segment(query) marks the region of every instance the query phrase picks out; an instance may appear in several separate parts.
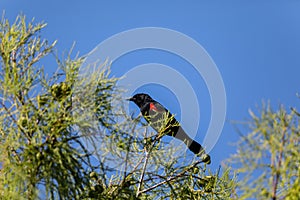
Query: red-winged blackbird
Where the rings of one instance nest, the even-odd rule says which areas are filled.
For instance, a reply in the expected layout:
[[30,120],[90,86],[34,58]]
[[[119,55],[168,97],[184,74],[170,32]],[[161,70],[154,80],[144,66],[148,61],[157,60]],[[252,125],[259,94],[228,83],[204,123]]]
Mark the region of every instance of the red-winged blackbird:
[[189,137],[182,128],[180,124],[170,112],[164,107],[159,103],[153,99],[147,94],[141,93],[136,94],[128,100],[133,102],[139,107],[142,114],[145,119],[151,126],[155,130],[160,134],[167,135],[174,137],[182,141],[186,144],[190,151],[191,151],[198,156],[200,156],[203,161],[208,164],[211,162],[210,157],[199,143]]

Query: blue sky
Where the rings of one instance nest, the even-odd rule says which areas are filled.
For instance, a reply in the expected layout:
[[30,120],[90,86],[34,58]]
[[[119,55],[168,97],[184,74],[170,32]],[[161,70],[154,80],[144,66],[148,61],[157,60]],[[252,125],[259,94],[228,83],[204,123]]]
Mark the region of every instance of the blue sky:
[[[235,148],[228,144],[237,141],[238,137],[230,120],[242,121],[249,118],[248,109],[261,104],[262,99],[271,101],[274,108],[281,103],[288,107],[292,106],[299,107],[299,100],[295,94],[300,91],[299,85],[300,65],[300,2],[295,0],[283,1],[208,1],[158,1],[84,1],[41,1],[1,0],[0,9],[5,11],[5,16],[12,21],[20,13],[24,13],[29,20],[34,17],[36,21],[45,21],[48,25],[41,34],[50,41],[58,39],[57,49],[60,53],[68,51],[74,42],[76,42],[75,52],[79,51],[81,55],[85,55],[104,40],[113,35],[133,28],[152,27],[162,27],[178,31],[192,38],[203,46],[216,64],[224,81],[227,98],[227,111],[225,125],[217,144],[210,153],[213,158],[213,167],[217,168],[221,161],[229,157],[231,153],[235,152]],[[197,77],[187,62],[174,55],[165,52],[154,50],[146,50],[130,53],[123,56],[113,64],[112,70],[115,75],[120,75],[132,67],[146,63],[162,63],[175,68],[189,79],[200,100],[201,118],[200,127],[196,139],[200,141],[204,138],[201,133],[207,129],[210,117],[210,103],[208,91],[201,77]],[[179,103],[174,95],[166,88],[154,84],[142,87],[138,91],[148,92],[180,117]],[[188,130],[189,122],[182,125]],[[51,64],[49,71],[54,70],[55,66]],[[190,115],[192,121],[194,115]]]

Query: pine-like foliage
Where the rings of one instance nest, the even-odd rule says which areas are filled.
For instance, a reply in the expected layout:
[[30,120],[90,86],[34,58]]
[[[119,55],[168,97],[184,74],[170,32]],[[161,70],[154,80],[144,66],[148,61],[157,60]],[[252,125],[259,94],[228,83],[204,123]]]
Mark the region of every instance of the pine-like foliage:
[[88,67],[87,74],[79,70],[85,58],[77,58],[73,59],[69,56],[63,60],[56,57],[56,66],[46,66],[49,71],[58,70],[51,75],[46,74],[42,66],[44,57],[50,58],[56,42],[50,43],[40,36],[40,32],[47,25],[43,23],[26,22],[25,16],[19,16],[13,24],[4,18],[0,22],[0,141],[0,199],[167,199],[230,199],[232,192],[235,187],[235,180],[229,170],[212,172],[195,157],[186,162],[186,155],[175,156],[176,149],[153,135],[146,125],[138,118],[134,119],[126,114],[121,96],[122,91],[115,86],[118,79],[110,76],[108,63],[97,63]]
[[239,178],[238,186],[236,191],[239,197],[236,199],[282,199],[293,200],[300,199],[300,143],[300,114],[293,108],[289,113],[282,105],[277,111],[273,111],[270,106],[263,106],[259,113],[255,114],[250,110],[251,119],[246,126],[251,129],[247,135],[241,135],[241,139],[237,145],[237,153],[232,156],[230,163],[234,165]]

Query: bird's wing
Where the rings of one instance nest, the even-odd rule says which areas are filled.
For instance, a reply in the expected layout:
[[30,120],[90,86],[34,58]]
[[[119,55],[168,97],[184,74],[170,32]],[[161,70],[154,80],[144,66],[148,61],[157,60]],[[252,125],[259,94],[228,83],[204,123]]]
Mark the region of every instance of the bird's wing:
[[169,123],[172,117],[168,110],[161,105],[160,103],[156,102],[150,102],[149,105],[148,110],[149,108],[148,116],[147,120],[150,124],[158,133],[164,130]]
[[162,105],[157,102],[151,102],[149,105],[149,110],[157,112],[167,112],[167,111]]

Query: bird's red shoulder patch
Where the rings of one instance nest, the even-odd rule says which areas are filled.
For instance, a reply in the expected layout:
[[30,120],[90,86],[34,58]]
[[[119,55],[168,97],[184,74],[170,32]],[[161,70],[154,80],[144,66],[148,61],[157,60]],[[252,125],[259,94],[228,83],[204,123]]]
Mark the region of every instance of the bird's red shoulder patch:
[[150,110],[157,112],[163,112],[166,110],[158,103],[153,103],[151,102],[149,106],[149,110]]
[[150,110],[158,111],[158,110],[154,103],[150,103]]

